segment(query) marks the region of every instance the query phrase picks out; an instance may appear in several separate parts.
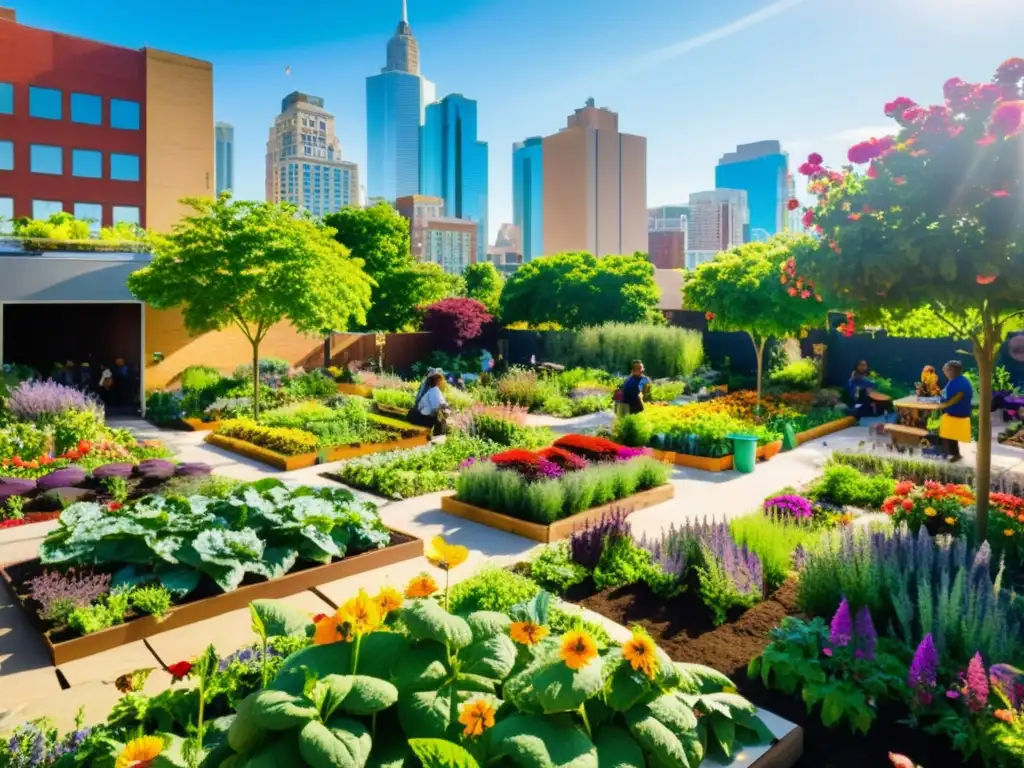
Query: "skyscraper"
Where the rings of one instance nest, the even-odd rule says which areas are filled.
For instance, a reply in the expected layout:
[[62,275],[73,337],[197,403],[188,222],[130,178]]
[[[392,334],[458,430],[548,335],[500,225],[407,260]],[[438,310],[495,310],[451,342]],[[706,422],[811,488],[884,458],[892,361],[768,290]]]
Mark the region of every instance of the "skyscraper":
[[718,189],[690,194],[689,201],[690,214],[687,221],[687,251],[706,251],[714,254],[731,248],[744,242],[744,231],[749,219],[747,193],[743,190]]
[[367,111],[367,197],[394,201],[397,197],[420,194],[420,130],[423,123],[425,106],[435,100],[435,85],[419,74],[419,47],[408,22],[407,2],[403,0],[401,19],[392,38],[388,41],[386,63],[380,74],[368,77],[366,83]]
[[215,143],[216,147],[215,172],[216,193],[233,190],[233,162],[234,158],[233,145],[233,126],[226,122],[217,122],[215,126]]
[[750,217],[748,238],[762,239],[785,230],[787,191],[788,156],[782,149],[779,141],[769,140],[748,144],[738,145],[736,151],[725,154],[718,163],[715,174],[715,183],[717,189],[738,189],[746,191]]
[[477,223],[476,260],[485,261],[488,237],[488,144],[477,139],[477,102],[458,94],[453,94],[426,107],[426,116],[421,135],[420,154],[420,187],[424,195],[444,198],[446,217],[470,221]]
[[397,198],[395,205],[401,215],[409,221],[411,251],[416,260],[437,264],[448,273],[461,274],[469,264],[475,263],[478,233],[476,222],[444,216],[445,201],[441,197],[420,195]]
[[689,207],[680,205],[669,205],[648,209],[648,257],[657,269],[679,269],[685,267],[685,256],[687,248],[687,232]]
[[513,144],[513,224],[520,231],[522,260],[525,263],[544,254],[543,245],[543,190],[544,186],[543,165],[543,138],[536,136]]
[[323,98],[294,91],[283,99],[281,110],[269,132],[266,159],[266,200],[274,202],[288,201],[319,216],[335,212],[346,206],[359,204],[359,167],[353,162],[343,160],[340,142],[334,132],[334,116],[325,110]]
[[646,138],[618,132],[618,114],[604,108],[597,108],[592,98],[568,118],[566,128],[543,139],[543,254],[550,254],[567,251],[587,251],[597,256],[643,252],[647,250],[646,171]]

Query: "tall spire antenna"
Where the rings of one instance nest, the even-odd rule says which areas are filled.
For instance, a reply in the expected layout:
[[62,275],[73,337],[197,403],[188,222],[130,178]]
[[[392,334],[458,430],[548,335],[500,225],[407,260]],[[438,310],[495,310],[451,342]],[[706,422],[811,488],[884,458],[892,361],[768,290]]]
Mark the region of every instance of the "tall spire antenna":
[[407,0],[402,0],[402,21],[408,24]]

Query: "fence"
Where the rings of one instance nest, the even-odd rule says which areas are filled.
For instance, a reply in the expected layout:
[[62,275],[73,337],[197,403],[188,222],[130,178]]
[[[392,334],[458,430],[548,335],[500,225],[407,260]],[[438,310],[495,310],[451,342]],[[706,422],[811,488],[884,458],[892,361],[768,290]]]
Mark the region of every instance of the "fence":
[[[436,348],[431,333],[391,333],[384,335],[384,370],[407,371],[412,365],[428,356]],[[330,365],[342,367],[354,362],[363,363],[377,361],[379,354],[374,333],[345,333],[332,335],[330,342]],[[306,368],[314,368],[323,366],[324,355],[322,350],[318,353],[311,353],[301,365]]]

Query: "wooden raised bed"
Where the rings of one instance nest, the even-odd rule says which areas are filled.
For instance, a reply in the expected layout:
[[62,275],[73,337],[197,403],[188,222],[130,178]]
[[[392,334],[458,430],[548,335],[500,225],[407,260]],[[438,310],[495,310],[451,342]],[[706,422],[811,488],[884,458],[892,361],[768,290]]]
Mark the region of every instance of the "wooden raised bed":
[[18,596],[9,571],[32,562],[25,561],[0,568],[0,576],[30,622],[40,633],[55,666],[119,647],[157,634],[215,617],[231,611],[244,608],[253,600],[283,598],[329,582],[420,557],[424,554],[423,540],[392,529],[392,543],[383,549],[369,551],[328,564],[293,572],[275,580],[242,586],[233,591],[172,607],[162,622],[151,616],[144,616],[93,634],[54,643],[43,629],[36,614]]
[[372,387],[360,384],[338,383],[337,388],[339,393],[354,396],[369,398],[372,394]]
[[856,419],[853,417],[844,417],[844,418],[829,422],[799,433],[795,435],[798,444],[800,445],[811,440],[831,434],[856,425]]
[[428,444],[430,436],[424,431],[413,435],[384,443],[359,444],[343,446],[337,446],[318,452],[295,455],[285,455],[253,444],[245,441],[213,433],[204,438],[210,444],[266,464],[283,471],[290,471],[314,466],[319,463],[347,460],[374,453],[418,447]]
[[[654,455],[657,459],[680,466],[711,472],[720,472],[732,470],[735,462],[732,454],[715,458],[698,456],[668,451],[653,450]],[[756,458],[760,460],[770,460],[782,450],[782,440],[757,447]]]
[[217,429],[220,425],[220,420],[207,422],[194,418],[186,418],[181,420],[187,426],[190,431],[212,431]]
[[629,513],[672,499],[674,495],[674,487],[670,484],[665,484],[601,506],[592,508],[548,525],[520,519],[506,514],[474,506],[457,500],[454,495],[441,496],[441,508],[443,512],[540,542],[547,543],[567,538],[577,529],[598,521],[605,515],[614,510],[625,510]]

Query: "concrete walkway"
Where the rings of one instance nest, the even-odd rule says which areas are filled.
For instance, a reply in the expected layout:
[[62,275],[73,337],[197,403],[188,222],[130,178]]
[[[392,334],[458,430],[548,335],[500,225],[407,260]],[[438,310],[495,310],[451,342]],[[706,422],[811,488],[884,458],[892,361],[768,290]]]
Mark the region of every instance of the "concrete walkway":
[[[169,676],[158,668],[195,655],[212,641],[223,655],[253,640],[247,610],[236,611],[56,668],[51,666],[39,636],[30,628],[5,588],[0,587],[0,731],[27,718],[50,715],[63,727],[71,726],[78,707],[84,706],[88,722],[102,719],[118,696],[112,683],[118,676],[139,668],[157,667],[146,688],[154,692],[169,684]],[[814,441],[759,465],[752,474],[710,473],[675,467],[671,478],[676,498],[630,516],[635,533],[655,535],[668,526],[691,518],[731,518],[759,509],[763,498],[787,486],[799,486],[817,477],[833,450],[877,450],[866,427],[857,427]],[[535,542],[441,513],[439,493],[396,502],[358,494],[377,503],[385,524],[428,541],[439,534],[470,549],[470,560],[451,574],[453,582],[470,576],[484,565],[504,566],[522,559],[538,546]],[[335,485],[319,475],[341,462],[285,473],[203,443],[204,433],[164,431],[137,420],[118,423],[133,430],[141,438],[162,439],[181,461],[203,461],[213,465],[215,473],[245,481],[275,476],[290,484]],[[432,568],[423,558],[321,585],[286,600],[309,613],[328,612],[363,587],[372,592],[386,583],[401,589],[413,575]],[[55,522],[0,531],[0,564],[35,557],[39,544]],[[993,462],[997,472],[1024,475],[1024,451],[996,446]],[[579,430],[589,423],[599,427],[605,413],[549,423],[560,432]],[[973,461],[973,455],[965,454],[965,462]],[[551,417],[530,417],[534,422]]]

